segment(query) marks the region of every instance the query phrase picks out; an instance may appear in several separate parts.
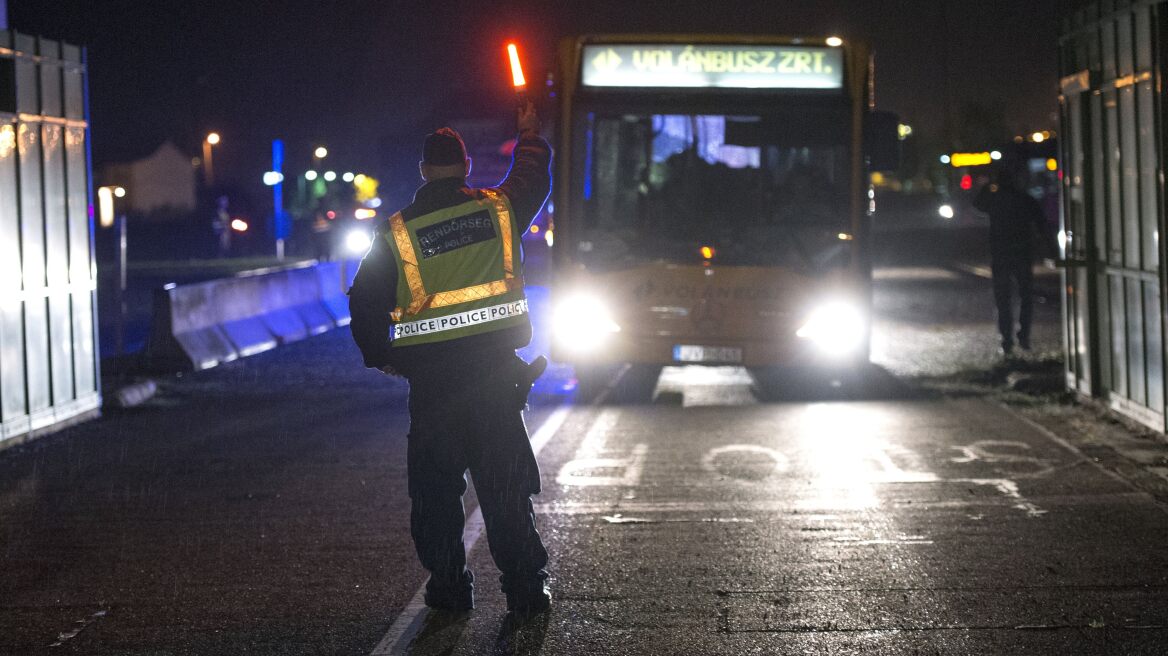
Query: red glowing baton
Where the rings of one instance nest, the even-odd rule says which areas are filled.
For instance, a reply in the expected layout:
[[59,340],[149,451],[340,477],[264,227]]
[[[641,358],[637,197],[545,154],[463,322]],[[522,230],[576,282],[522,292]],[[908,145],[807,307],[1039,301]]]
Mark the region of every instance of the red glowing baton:
[[516,46],[513,42],[507,45],[507,47],[514,86],[518,92],[526,89],[526,83]]
[[513,85],[518,103],[521,108],[527,105],[526,82],[515,43],[509,43],[506,48],[508,53],[512,76]]

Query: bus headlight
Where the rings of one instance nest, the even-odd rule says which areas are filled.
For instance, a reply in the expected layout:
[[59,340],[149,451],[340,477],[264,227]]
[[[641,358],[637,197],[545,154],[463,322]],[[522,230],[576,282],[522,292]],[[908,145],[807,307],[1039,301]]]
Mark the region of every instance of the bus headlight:
[[592,351],[603,345],[609,336],[620,331],[605,303],[597,297],[589,294],[573,294],[557,304],[553,316],[555,335],[558,343],[567,349],[578,352]]
[[843,301],[831,301],[819,306],[812,311],[807,320],[795,334],[800,338],[812,341],[826,354],[834,356],[843,356],[858,351],[864,337],[864,319],[862,311],[853,304]]

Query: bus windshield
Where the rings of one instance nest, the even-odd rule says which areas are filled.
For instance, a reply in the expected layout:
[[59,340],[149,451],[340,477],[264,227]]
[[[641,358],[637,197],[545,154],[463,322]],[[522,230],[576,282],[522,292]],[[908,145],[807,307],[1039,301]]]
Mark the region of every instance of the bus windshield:
[[623,268],[653,261],[694,264],[709,259],[725,265],[778,266],[812,273],[848,264],[851,146],[850,114],[846,103],[818,104],[759,114],[719,114],[581,113],[575,148],[580,175],[573,175],[574,216],[581,219],[573,230],[577,259],[592,270]]

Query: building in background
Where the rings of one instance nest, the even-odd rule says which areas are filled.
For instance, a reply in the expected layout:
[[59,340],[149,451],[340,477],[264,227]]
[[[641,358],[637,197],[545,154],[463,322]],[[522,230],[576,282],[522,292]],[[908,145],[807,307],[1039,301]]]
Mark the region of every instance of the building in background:
[[196,170],[192,165],[192,157],[184,153],[171,142],[163,142],[151,155],[132,162],[105,166],[101,171],[101,181],[106,184],[121,186],[127,190],[123,211],[147,217],[158,216],[185,218],[196,209]]
[[100,404],[96,340],[95,269],[92,242],[85,61],[81,47],[0,30],[0,445],[95,414]]
[[1164,136],[1164,96],[1160,86],[1168,40],[1167,5],[1163,0],[1110,0],[1087,2],[1067,2],[1060,35],[1062,202],[1060,241],[1065,263],[1063,302],[1067,386],[1081,394],[1101,398],[1117,411],[1164,432],[1165,428],[1165,251],[1162,236],[1165,232],[1163,163],[1166,155]]

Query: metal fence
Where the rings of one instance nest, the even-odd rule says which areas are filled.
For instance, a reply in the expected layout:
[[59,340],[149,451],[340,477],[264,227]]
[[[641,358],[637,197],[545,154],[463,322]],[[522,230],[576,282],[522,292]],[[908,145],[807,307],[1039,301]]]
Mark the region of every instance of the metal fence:
[[1067,266],[1064,276],[1064,329],[1068,387],[1106,400],[1115,410],[1165,431],[1165,311],[1164,184],[1162,164],[1164,159],[1163,98],[1160,83],[1166,44],[1166,7],[1162,0],[1108,0],[1080,3],[1064,19],[1060,43],[1063,198],[1062,238]]
[[0,30],[0,443],[95,413],[100,404],[96,326],[96,271],[92,242],[85,61],[81,47]]

